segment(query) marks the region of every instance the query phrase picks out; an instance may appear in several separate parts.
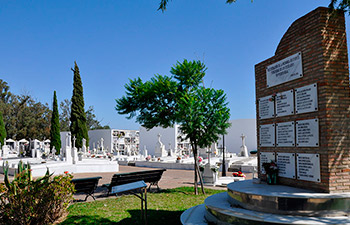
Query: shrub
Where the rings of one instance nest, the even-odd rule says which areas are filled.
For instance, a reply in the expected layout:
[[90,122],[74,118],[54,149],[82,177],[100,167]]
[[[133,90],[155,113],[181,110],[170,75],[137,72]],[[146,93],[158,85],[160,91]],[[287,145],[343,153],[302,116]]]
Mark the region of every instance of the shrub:
[[72,175],[69,174],[56,176],[51,176],[54,174],[49,174],[49,170],[43,177],[36,179],[32,179],[30,165],[24,165],[21,161],[18,165],[18,170],[13,181],[9,182],[8,175],[8,166],[4,167],[5,178],[4,179],[4,184],[0,184],[0,220],[5,224],[52,224],[67,213],[67,209],[73,198],[74,185],[71,183]]

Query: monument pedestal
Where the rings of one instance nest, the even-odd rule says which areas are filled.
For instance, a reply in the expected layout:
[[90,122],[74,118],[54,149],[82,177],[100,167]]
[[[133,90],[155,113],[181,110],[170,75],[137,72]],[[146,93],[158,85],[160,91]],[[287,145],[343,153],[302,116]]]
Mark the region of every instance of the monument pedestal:
[[209,224],[211,223],[223,225],[230,224],[244,224],[248,225],[253,224],[296,224],[300,225],[313,224],[350,224],[350,218],[347,216],[350,211],[350,193],[335,194],[319,193],[304,189],[280,185],[255,184],[250,180],[230,183],[227,188],[227,192],[218,194],[208,197],[202,205],[193,207],[185,211],[181,216],[181,221],[183,225],[198,224]]

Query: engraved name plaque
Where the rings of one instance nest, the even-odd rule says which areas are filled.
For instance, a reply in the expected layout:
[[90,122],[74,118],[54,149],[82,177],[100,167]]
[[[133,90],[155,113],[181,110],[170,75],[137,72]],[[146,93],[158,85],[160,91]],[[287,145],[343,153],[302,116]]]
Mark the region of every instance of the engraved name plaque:
[[265,124],[267,125],[262,125],[260,126],[260,130],[259,135],[260,133],[259,143],[261,147],[274,147],[275,145],[275,128],[274,124]]
[[278,153],[276,154],[277,158],[277,165],[279,170],[278,172],[278,176],[282,177],[291,178],[295,179],[295,153]]
[[277,93],[275,98],[276,106],[276,117],[287,116],[285,115],[290,115],[294,114],[294,97],[293,90],[288,90],[290,91],[280,92],[282,93]]
[[317,84],[312,84],[310,85],[295,89],[295,100],[296,114],[306,113],[316,111],[318,110],[318,105],[317,88]]
[[258,101],[259,105],[259,119],[263,119],[272,118],[274,117],[274,103],[271,95],[259,99]]
[[267,87],[271,87],[280,84],[299,78],[303,77],[302,58],[301,54],[300,52],[295,54],[281,60],[277,62],[266,67],[266,68]]
[[276,126],[276,147],[291,147],[295,146],[295,128],[293,120],[292,122],[277,123]]
[[296,121],[296,136],[297,147],[318,147],[319,145],[319,130],[318,119],[310,119],[308,120],[304,120]]
[[275,153],[273,152],[260,152],[260,170],[262,174],[266,174],[266,173],[262,165],[264,163],[270,163],[271,161],[275,161]]
[[310,154],[298,153],[297,156],[297,179],[317,182],[321,182],[320,173],[320,159],[319,154]]

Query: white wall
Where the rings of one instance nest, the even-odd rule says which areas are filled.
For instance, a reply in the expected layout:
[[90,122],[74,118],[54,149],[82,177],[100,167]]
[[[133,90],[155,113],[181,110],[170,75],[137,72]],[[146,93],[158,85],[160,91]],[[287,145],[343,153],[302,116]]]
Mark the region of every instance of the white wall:
[[[244,134],[246,136],[245,143],[249,151],[257,149],[256,124],[256,119],[239,119],[237,120],[230,120],[231,126],[228,130],[227,129],[228,133],[225,137],[225,142],[226,148],[229,152],[236,153],[240,153],[240,147],[242,144],[241,134]],[[158,127],[152,129],[148,131],[144,128],[140,126],[140,150],[143,150],[145,145],[150,155],[154,155],[155,147],[158,140],[157,136],[160,132],[161,136],[161,141],[165,146],[165,150],[169,149],[169,143],[172,143],[171,148],[173,149],[176,142],[176,132],[175,128],[166,128],[166,129]],[[218,146],[219,148],[222,144],[222,141],[220,138]]]
[[90,130],[88,131],[89,141],[89,149],[93,149],[93,143],[95,143],[95,148],[97,148],[98,142],[100,142],[102,137],[104,139],[103,143],[104,149],[107,149],[108,146],[108,151],[110,152],[113,146],[112,137],[112,130],[110,129],[101,129],[99,130]]
[[149,155],[154,155],[155,151],[156,144],[158,141],[158,134],[161,134],[161,142],[165,145],[165,149],[168,150],[169,148],[169,143],[171,143],[171,149],[173,149],[177,142],[176,135],[176,128],[166,128],[156,127],[148,131],[147,130],[146,128],[142,127],[140,127],[140,142],[139,149],[142,151],[145,145]]
[[[246,147],[247,145],[248,152],[257,149],[257,145],[256,124],[256,119],[240,119],[236,120],[230,120],[231,126],[227,131],[227,133],[225,136],[225,142],[226,148],[229,152],[236,153],[240,153],[240,147],[242,144],[241,134],[242,135],[243,133],[245,137],[246,135],[245,142]],[[218,147],[222,146],[222,141],[220,137]]]

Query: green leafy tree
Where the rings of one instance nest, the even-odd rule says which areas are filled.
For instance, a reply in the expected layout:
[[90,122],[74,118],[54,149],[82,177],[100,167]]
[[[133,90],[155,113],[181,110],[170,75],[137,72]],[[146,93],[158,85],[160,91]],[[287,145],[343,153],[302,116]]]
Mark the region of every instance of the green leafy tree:
[[4,141],[7,135],[4,122],[3,120],[3,116],[1,110],[0,111],[0,143],[2,147],[4,145]]
[[156,75],[149,81],[144,82],[139,78],[130,81],[130,83],[125,85],[126,91],[126,96],[116,100],[116,109],[119,114],[128,114],[127,118],[131,118],[136,117],[136,121],[146,128],[150,129],[157,126],[165,127],[171,127],[176,123],[180,125],[181,130],[190,141],[192,147],[194,158],[194,175],[195,192],[197,195],[197,189],[198,177],[201,182],[202,192],[204,193],[203,185],[197,161],[198,157],[198,147],[207,147],[212,143],[217,141],[220,135],[225,134],[227,129],[230,125],[228,121],[230,116],[229,110],[227,107],[226,96],[222,90],[215,90],[211,88],[205,88],[203,85],[203,79],[206,69],[205,65],[199,61],[189,61],[185,60],[181,63],[177,63],[171,70],[172,77]]
[[56,91],[54,91],[53,103],[53,107],[51,120],[50,139],[50,150],[52,150],[54,146],[56,150],[56,155],[59,155],[60,153],[61,146],[60,129],[59,117],[57,100]]
[[[61,112],[60,115],[60,119],[61,131],[69,131],[70,127],[70,123],[71,105],[71,101],[67,99],[64,99],[60,104],[60,108]],[[87,126],[88,130],[103,129],[109,129],[111,128],[107,125],[101,125],[101,121],[97,119],[97,116],[95,115],[94,108],[93,106],[89,106],[88,110],[84,113],[86,113]]]
[[329,8],[332,9],[337,9],[342,10],[348,12],[349,12],[350,8],[350,1],[348,0],[331,0],[330,5],[329,3]]
[[86,114],[84,110],[84,105],[83,88],[79,70],[79,68],[76,62],[74,62],[75,66],[72,70],[74,72],[73,85],[73,93],[71,101],[72,102],[71,106],[70,127],[71,135],[76,137],[76,147],[81,149],[82,145],[82,139],[85,138],[87,143],[89,143],[88,131],[86,123],[87,122],[86,118]]

